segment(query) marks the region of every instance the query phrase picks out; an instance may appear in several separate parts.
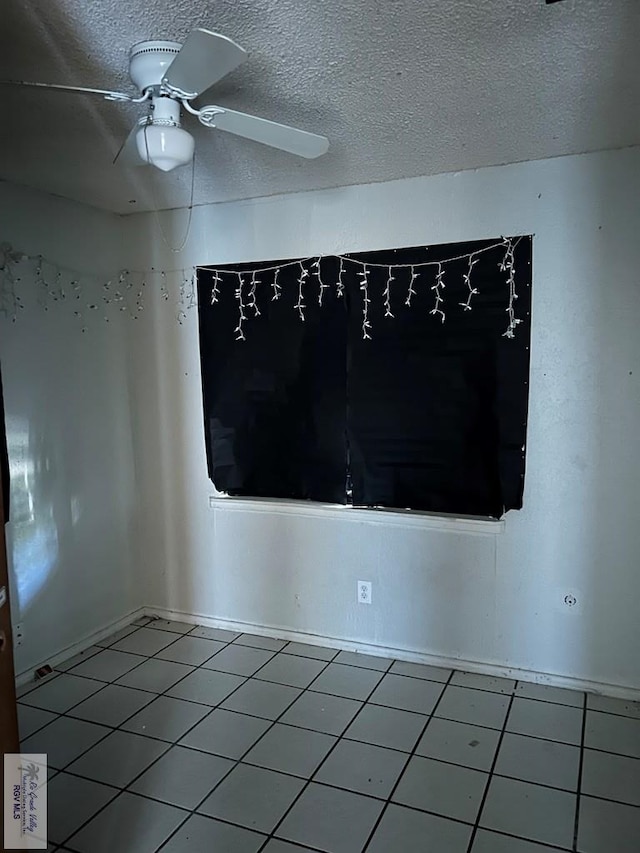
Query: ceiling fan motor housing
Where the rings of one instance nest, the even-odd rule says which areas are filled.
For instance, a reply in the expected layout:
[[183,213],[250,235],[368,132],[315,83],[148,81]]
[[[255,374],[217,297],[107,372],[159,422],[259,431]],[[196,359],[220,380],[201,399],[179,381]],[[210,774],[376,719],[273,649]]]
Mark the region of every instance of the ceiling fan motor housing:
[[163,77],[169,67],[180,50],[181,44],[176,42],[155,40],[139,42],[131,48],[129,71],[130,77],[135,86],[143,93],[149,88],[160,86]]

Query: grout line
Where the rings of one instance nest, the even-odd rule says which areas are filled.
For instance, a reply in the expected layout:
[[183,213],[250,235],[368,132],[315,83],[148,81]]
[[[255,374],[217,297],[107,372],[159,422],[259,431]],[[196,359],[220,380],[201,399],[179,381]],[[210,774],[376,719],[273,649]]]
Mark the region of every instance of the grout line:
[[[301,691],[292,700],[281,712],[275,719],[271,720],[269,725],[258,739],[250,744],[250,745],[242,754],[239,759],[230,759],[226,757],[229,760],[234,762],[232,767],[228,771],[205,795],[196,805],[191,811],[191,815],[197,813],[197,809],[201,807],[202,805],[211,795],[229,776],[240,764],[245,756],[265,737],[267,733],[273,729],[276,724],[282,717],[303,694],[308,688],[300,689],[302,688],[293,688]],[[236,688],[226,697],[212,709],[211,713],[218,708],[220,708],[223,702],[227,701],[231,696],[252,678],[256,676],[259,671],[274,659],[276,655],[280,653],[282,650],[271,655],[264,663],[254,674],[248,678],[240,685]],[[318,677],[329,665],[330,661],[325,661],[325,665],[316,677]],[[164,843],[165,845],[180,828],[179,826]],[[265,840],[264,844],[268,843],[270,836],[269,834]],[[289,685],[279,685],[286,687],[292,687]],[[187,732],[180,737],[182,739],[188,732]],[[270,771],[274,773],[279,771]],[[229,709],[221,709],[224,710],[231,710]],[[264,720],[266,718],[259,718]],[[231,711],[229,712],[233,713],[235,712]],[[252,766],[251,764],[246,766]],[[292,775],[291,773],[286,775]],[[202,815],[206,817],[208,815]]]
[[[267,649],[258,649],[262,651],[272,652],[270,656],[251,676],[239,676],[238,673],[230,673],[239,677],[244,678],[242,682],[214,706],[179,697],[167,697],[174,698],[178,701],[190,702],[209,709],[207,713],[191,727],[181,734],[177,741],[168,741],[158,738],[151,738],[147,735],[137,735],[140,737],[145,737],[166,744],[166,748],[159,757],[146,767],[123,788],[116,786],[94,779],[89,780],[108,786],[119,792],[113,799],[81,825],[74,830],[73,835],[80,831],[84,826],[99,814],[102,810],[110,805],[119,797],[121,793],[126,792],[167,805],[171,805],[186,812],[186,820],[193,814],[211,794],[214,790],[228,778],[229,774],[235,770],[240,763],[250,767],[260,767],[244,760],[248,754],[267,734],[282,718],[296,701],[306,692],[314,693],[317,695],[328,695],[343,699],[350,701],[360,702],[360,707],[340,735],[336,736],[326,732],[318,732],[330,736],[336,737],[335,742],[313,773],[311,773],[308,779],[304,780],[305,783],[297,796],[282,817],[272,832],[266,836],[265,845],[268,843],[291,810],[317,775],[323,765],[340,742],[344,740],[351,742],[358,742],[366,744],[366,741],[356,741],[355,739],[346,737],[345,733],[352,724],[367,705],[377,707],[389,708],[392,710],[399,710],[407,712],[407,709],[398,709],[391,706],[377,705],[377,703],[370,702],[371,697],[385,676],[389,674],[398,675],[405,678],[412,678],[419,681],[426,681],[433,684],[439,684],[442,690],[436,702],[423,727],[420,735],[417,739],[412,751],[410,753],[390,747],[383,747],[408,756],[401,772],[391,792],[384,802],[384,805],[374,828],[367,841],[368,846],[389,804],[394,793],[406,771],[409,762],[414,755],[424,733],[432,719],[436,717],[437,708],[447,687],[450,683],[456,670],[451,670],[447,682],[434,682],[429,679],[419,678],[412,676],[408,676],[392,672],[393,660],[391,660],[386,670],[372,669],[362,667],[358,667],[348,663],[340,663],[344,666],[350,666],[370,672],[377,672],[380,677],[369,693],[365,700],[360,700],[349,697],[337,696],[337,694],[329,694],[321,693],[312,689],[314,684],[332,663],[338,663],[335,659],[339,653],[337,650],[333,658],[327,660],[315,657],[307,657],[303,655],[292,655],[286,652],[288,644],[278,651]],[[227,756],[219,756],[228,761],[232,761],[233,765],[223,777],[218,782],[205,796],[194,809],[189,810],[181,806],[176,806],[163,800],[157,800],[153,797],[149,797],[129,790],[130,786],[133,784],[157,762],[163,758],[175,746],[181,745],[178,742],[183,738],[198,725],[203,722],[238,690],[249,682],[253,678],[264,683],[271,683],[299,690],[298,694],[274,720],[267,720],[270,724],[260,737],[256,741],[252,743],[239,759],[231,759]],[[94,725],[98,725],[108,730],[106,735],[75,758],[64,767],[68,767],[96,746],[101,743],[112,733],[119,730],[129,733],[131,733],[120,728],[138,714],[151,707],[160,696],[164,696],[197,669],[203,669],[213,672],[222,672],[219,670],[213,670],[203,665],[209,662],[224,649],[232,645],[237,645],[247,648],[254,648],[254,647],[235,643],[235,639],[230,641],[222,641],[204,637],[197,639],[209,640],[224,644],[211,657],[206,659],[202,664],[195,666],[178,662],[166,661],[189,667],[189,672],[187,673],[159,694],[152,691],[145,691],[140,688],[136,688],[125,685],[119,685],[116,681],[108,682],[100,682],[102,686],[92,695],[83,699],[62,713],[52,712],[57,714],[56,719],[62,716],[77,720],[82,718],[73,717],[70,712],[84,702],[96,696],[105,688],[111,684],[124,687],[124,689],[137,689],[143,692],[152,693],[154,697],[148,704],[137,710],[124,720],[117,727],[107,726],[103,723],[96,723],[90,720],[84,722],[89,722]],[[308,660],[313,660],[324,665],[307,687],[302,688],[291,685],[281,684],[281,682],[267,682],[257,676],[260,670],[273,660],[280,654],[286,654],[287,657],[298,657]],[[511,707],[516,696],[515,692],[511,694],[507,714],[504,721],[494,759],[485,791],[474,827],[470,843],[470,848],[478,828],[481,814],[487,794],[489,785],[494,772],[500,747],[506,728],[508,718]],[[153,655],[137,655],[142,658],[141,662],[119,678],[123,677],[138,668],[146,660],[162,660],[164,659],[155,657],[176,642],[182,637],[190,635],[199,626],[194,626],[188,633],[181,633],[165,631],[166,634],[175,634],[175,639]],[[586,710],[587,696],[583,692],[583,720],[580,770],[582,770],[582,760],[584,748],[584,734],[586,718]],[[269,771],[282,774],[299,780],[304,778],[294,774],[285,772],[271,768],[264,768]],[[63,768],[51,768],[58,772],[64,772],[71,776],[75,776],[79,778],[89,778]],[[335,790],[348,792],[349,790],[329,783],[319,782],[313,784],[319,784]],[[255,715],[229,709],[224,709],[230,713],[234,713],[259,719],[266,721],[264,717],[258,717]],[[383,799],[361,791],[357,791],[356,794],[379,802]],[[289,725],[293,728],[311,731],[318,731],[294,724],[282,723],[285,725]],[[425,809],[421,809],[410,806],[403,806],[418,812],[436,814]],[[169,837],[163,842],[162,846],[168,843],[170,838],[184,825],[184,820]],[[73,668],[65,671],[60,671],[56,670],[54,678],[60,675],[73,673]],[[183,746],[186,748],[209,755],[216,756],[216,754],[191,747]],[[467,822],[446,816],[438,815],[439,816],[469,826]],[[48,723],[30,734],[29,737],[47,727],[51,723]],[[479,689],[462,685],[454,685],[467,690]],[[86,678],[93,681],[99,680],[88,676],[83,676],[79,675],[75,677]],[[509,695],[493,691],[483,691],[496,695]],[[440,759],[431,759],[447,764],[455,764],[452,762],[443,761]],[[124,650],[112,649],[115,651],[119,651],[130,654],[138,654]],[[43,684],[34,686],[33,689],[42,686],[52,679],[47,679]],[[408,713],[414,713],[420,716],[426,716],[420,712],[408,711]],[[231,825],[237,825],[219,818],[214,818]],[[496,832],[509,837],[520,837],[518,836],[511,836],[507,833]],[[111,648],[111,646],[105,647],[101,646],[100,651]],[[33,707],[37,710],[49,711],[49,709],[37,709],[36,706],[26,706]],[[31,693],[33,691],[28,691],[19,701]],[[597,798],[613,802],[618,802],[601,797]],[[523,735],[535,739],[540,739],[530,735]],[[76,667],[86,662],[81,660]],[[546,787],[550,788],[553,786],[540,785],[540,787]],[[549,703],[552,704],[562,705],[564,703]],[[135,631],[126,636],[132,636]],[[491,727],[481,727],[493,730]],[[576,813],[576,828],[578,818]],[[564,705],[564,707],[576,707],[574,706],[568,706]],[[467,765],[454,765],[464,767]],[[531,784],[540,784],[538,783],[528,782]],[[165,629],[153,629],[160,631]],[[461,721],[453,721],[462,724]],[[607,753],[616,755],[619,753]],[[86,659],[90,660],[93,655]],[[534,700],[537,701],[546,701],[544,700]],[[558,790],[567,790],[565,789],[555,789]],[[204,818],[209,816],[202,815]],[[120,642],[120,639],[114,642]],[[470,725],[476,725],[474,722]],[[311,850],[314,848],[306,848]],[[134,735],[138,733],[133,732]]]
[[574,825],[573,845],[572,847],[573,851],[577,851],[579,825],[580,807],[582,780],[584,762],[585,740],[585,736],[587,716],[587,698],[585,693],[583,705],[583,714],[581,730],[581,736],[579,762],[579,767],[577,784],[575,818]]
[[[308,789],[314,778],[318,773],[342,740],[345,732],[348,728],[357,718],[381,682],[388,672],[388,668],[386,671],[380,673],[381,676],[369,692],[365,700],[349,700],[352,701],[360,701],[360,706],[353,716],[349,720],[344,727],[341,734],[335,735],[325,732],[322,734],[328,734],[336,738],[334,743],[301,788],[298,794],[291,803],[274,827],[269,836],[269,839],[274,838],[277,831],[286,819],[296,804]],[[392,666],[393,660],[388,667]],[[262,849],[266,847],[267,841]],[[320,672],[317,677],[321,676]]]
[[506,712],[491,766],[490,767],[485,787],[479,806],[469,841],[467,853],[471,853],[479,826],[480,821],[496,766],[499,754],[506,730],[507,723],[516,695],[512,695]]
[[427,716],[427,719],[407,758],[401,771],[387,798],[379,815],[367,839],[363,848],[363,853],[368,848],[380,825],[391,801],[405,774],[411,760],[416,755],[416,751],[445,693],[447,688],[450,684],[454,674],[454,670],[452,670],[446,683],[442,685],[442,689],[431,711]]

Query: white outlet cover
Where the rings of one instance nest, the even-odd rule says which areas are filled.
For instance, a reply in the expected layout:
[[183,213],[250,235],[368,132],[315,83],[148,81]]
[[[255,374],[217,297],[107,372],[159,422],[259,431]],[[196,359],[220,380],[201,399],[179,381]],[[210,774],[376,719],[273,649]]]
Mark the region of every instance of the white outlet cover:
[[358,603],[371,605],[372,601],[372,582],[359,580],[357,583],[357,599]]

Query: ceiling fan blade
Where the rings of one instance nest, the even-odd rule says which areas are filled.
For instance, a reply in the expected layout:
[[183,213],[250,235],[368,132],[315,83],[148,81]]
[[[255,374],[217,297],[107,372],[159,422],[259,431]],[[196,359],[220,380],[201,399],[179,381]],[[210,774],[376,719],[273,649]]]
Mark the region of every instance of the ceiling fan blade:
[[198,117],[202,124],[256,141],[311,160],[322,155],[329,149],[329,140],[325,137],[251,115],[221,107],[213,106],[202,108]]
[[198,28],[193,30],[188,36],[177,55],[167,70],[162,82],[173,92],[188,99],[194,98],[240,65],[246,59],[246,51],[226,36]]
[[145,120],[139,120],[132,128],[130,132],[120,147],[113,161],[113,165],[128,167],[147,166],[148,164],[140,155],[138,150],[136,138],[139,130]]
[[107,90],[47,83],[12,80],[0,80],[0,85],[6,85],[39,88],[70,93],[99,95],[107,100],[118,101],[129,101],[138,103],[147,99],[147,94],[141,99],[123,93]]

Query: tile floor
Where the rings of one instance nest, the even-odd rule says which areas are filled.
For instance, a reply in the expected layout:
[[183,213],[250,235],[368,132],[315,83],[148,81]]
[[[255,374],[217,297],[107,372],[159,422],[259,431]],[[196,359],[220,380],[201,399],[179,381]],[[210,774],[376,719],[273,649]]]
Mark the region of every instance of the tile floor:
[[554,850],[588,853],[638,853],[640,849],[640,704],[529,684],[168,621],[143,619],[65,663],[45,682],[20,689],[19,712],[23,751],[49,754],[49,849],[82,853],[302,853],[309,850],[339,853],[549,853]]

